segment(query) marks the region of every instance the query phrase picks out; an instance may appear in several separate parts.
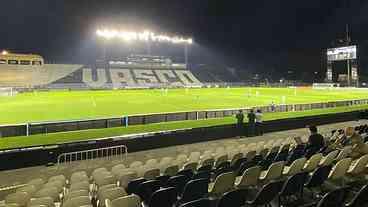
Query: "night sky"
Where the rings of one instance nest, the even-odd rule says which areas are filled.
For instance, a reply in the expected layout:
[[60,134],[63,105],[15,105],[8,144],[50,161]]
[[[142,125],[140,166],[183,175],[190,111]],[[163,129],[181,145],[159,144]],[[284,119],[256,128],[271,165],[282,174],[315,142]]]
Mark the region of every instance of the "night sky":
[[220,0],[67,0],[1,0],[0,15],[0,48],[8,49],[17,52],[29,52],[42,54],[46,60],[58,62],[79,62],[84,63],[96,58],[99,52],[97,41],[94,33],[97,28],[106,25],[111,27],[130,28],[141,30],[147,28],[171,34],[180,34],[184,36],[192,36],[197,44],[192,48],[191,59],[192,63],[215,62],[221,60],[224,64],[246,70],[273,71],[273,72],[293,70],[299,73],[314,71],[324,72],[323,49],[330,47],[336,38],[343,38],[346,24],[350,24],[352,37],[355,43],[359,44],[361,72],[368,71],[368,60],[365,56],[368,52],[368,2],[364,0],[310,0],[306,1],[290,0],[260,0],[254,1],[234,0],[228,1]]

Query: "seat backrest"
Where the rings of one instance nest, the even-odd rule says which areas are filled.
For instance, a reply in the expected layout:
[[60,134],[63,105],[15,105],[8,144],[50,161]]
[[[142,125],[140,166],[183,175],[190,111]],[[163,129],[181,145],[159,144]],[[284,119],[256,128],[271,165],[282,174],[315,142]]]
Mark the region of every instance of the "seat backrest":
[[158,190],[152,194],[151,198],[148,205],[150,207],[172,207],[175,202],[176,202],[178,193],[177,192],[176,188],[172,187],[168,187],[170,188],[166,188]]
[[116,184],[117,182],[116,177],[111,174],[107,174],[105,175],[100,177],[96,177],[95,179],[95,183],[99,186],[101,186],[111,184]]
[[27,185],[23,187],[17,189],[16,192],[25,192],[29,194],[31,196],[37,191],[37,187],[34,185],[28,184],[30,185]]
[[147,181],[146,179],[142,178],[137,178],[139,179],[135,179],[129,182],[127,188],[126,187],[126,192],[129,194],[135,193],[136,194],[138,190],[138,186],[142,183]]
[[89,197],[90,196],[78,196],[80,197],[75,197],[67,200],[63,203],[62,207],[77,207],[87,205],[91,205],[91,201]]
[[230,161],[231,165],[232,166],[239,160],[243,158],[243,153],[236,153],[232,158],[231,163]]
[[99,191],[98,196],[98,201],[99,199],[98,206],[105,206],[105,201],[106,199],[113,200],[117,198],[127,196],[127,194],[123,188],[117,187],[115,188],[107,189],[102,192]]
[[258,179],[260,175],[261,171],[261,167],[259,166],[256,166],[249,168],[246,170],[245,170],[237,187],[242,188],[240,187],[254,186],[258,184]]
[[331,165],[335,158],[339,152],[340,151],[336,150],[331,152],[327,155],[328,156],[323,157],[319,165],[322,166],[324,166]]
[[119,181],[119,185],[122,187],[126,188],[127,187],[129,182],[134,179],[137,179],[138,175],[136,172],[126,172],[125,174],[121,174],[118,176]]
[[204,198],[200,199],[186,203],[185,203],[179,206],[182,207],[211,207],[211,201],[207,198]]
[[368,185],[364,185],[359,191],[353,198],[349,204],[348,206],[351,207],[359,207],[363,206],[368,203]]
[[179,170],[179,166],[177,165],[173,165],[168,167],[164,170],[164,175],[166,175],[173,176],[177,174]]
[[89,196],[89,192],[86,190],[78,190],[74,191],[70,191],[65,195],[64,200],[68,200],[76,197],[85,196]]
[[257,194],[253,202],[253,206],[264,205],[269,203],[277,196],[281,189],[283,185],[283,181],[272,181],[274,182],[270,182],[264,186],[262,188]]
[[246,157],[248,161],[253,160],[254,156],[255,157],[257,153],[257,151],[253,150],[246,153],[248,154],[245,155],[245,159]]
[[279,161],[281,162],[272,163],[270,167],[269,168],[266,173],[265,180],[273,180],[279,178],[282,174],[284,166],[284,162],[283,161]]
[[201,166],[209,166],[213,167],[215,162],[214,158],[207,158],[202,161],[201,162]]
[[339,161],[340,160],[345,159],[343,158],[349,157],[347,156],[351,153],[352,149],[352,146],[345,146],[338,154],[335,160]]
[[192,178],[194,174],[193,170],[189,169],[182,169],[184,170],[180,170],[177,174],[178,175],[183,175],[187,177],[189,179],[191,179]]
[[155,159],[150,159],[146,161],[145,165],[148,167],[157,167],[158,163],[159,162]]
[[50,197],[54,200],[52,201],[57,201],[59,199],[59,195],[60,191],[55,187],[45,187],[47,188],[43,188],[35,193],[33,196],[33,197],[38,198],[46,197]]
[[160,181],[156,180],[149,180],[151,181],[147,181],[142,183],[138,186],[137,196],[138,194],[142,200],[142,201],[147,202],[148,202],[152,194],[156,191],[160,189],[161,185]]
[[307,172],[303,172],[293,175],[287,179],[282,188],[280,194],[280,196],[287,196],[296,195],[297,193],[301,193],[303,189],[305,181],[306,181],[308,174]]
[[330,174],[328,178],[333,180],[342,178],[346,173],[350,166],[351,160],[351,158],[346,158],[337,162],[330,173]]
[[129,166],[129,168],[133,168],[132,169],[141,167],[142,165],[143,167],[143,163],[140,161],[136,161],[132,162]]
[[186,184],[190,179],[186,176],[182,175],[172,176],[168,181],[168,184],[167,185],[171,187],[175,187],[177,190],[178,194],[181,194]]
[[339,206],[343,206],[344,201],[346,196],[346,188],[340,188],[332,191],[323,196],[321,200],[318,203],[317,207],[330,207],[334,206],[338,207]]
[[71,184],[69,189],[70,191],[83,190],[89,190],[90,186],[89,182],[87,181],[83,181],[81,182],[73,183]]
[[305,186],[310,188],[317,187],[321,186],[325,181],[327,179],[332,168],[329,164],[328,166],[323,166],[319,167],[314,171],[313,172],[311,176],[307,182]]
[[350,170],[348,172],[353,175],[356,175],[361,173],[365,170],[368,163],[368,155],[365,155],[361,157],[352,165],[351,164]]
[[60,191],[64,188],[65,184],[66,183],[61,180],[52,180],[54,181],[50,181],[42,186],[42,188],[55,187]]
[[210,193],[213,194],[222,194],[230,190],[234,187],[235,178],[236,178],[233,172],[228,172],[220,175],[215,179],[213,187]]
[[160,169],[151,169],[149,170],[148,170],[145,172],[143,177],[148,180],[152,180],[159,176],[160,174]]
[[200,158],[200,152],[191,152],[188,159],[189,159],[190,162],[198,162]]
[[288,172],[288,175],[294,175],[302,171],[303,168],[306,161],[306,158],[302,157],[304,158],[300,158],[294,161],[291,165]]
[[44,197],[40,198],[31,198],[28,203],[27,205],[28,207],[37,205],[41,205],[49,207],[53,207],[55,206],[54,201],[51,197]]
[[244,205],[246,196],[247,194],[247,190],[243,189],[238,189],[226,193],[221,197],[217,206],[218,207],[240,207]]
[[5,197],[5,204],[10,204],[15,203],[22,207],[26,205],[30,198],[30,195],[26,192],[18,192],[10,194]]
[[186,163],[183,168],[183,169],[187,170],[185,169],[189,169],[193,171],[197,170],[198,162],[188,162],[190,163]]
[[228,161],[228,156],[229,155],[225,154],[223,155],[222,155],[218,157],[217,157],[215,165],[215,167],[217,167],[223,163]]
[[208,193],[208,190],[209,180],[205,179],[195,179],[197,180],[192,180],[187,183],[184,188],[184,190],[181,197],[180,202],[181,203],[190,202],[188,201],[196,200],[201,198]]
[[133,195],[126,196],[122,197],[112,200],[111,205],[113,207],[140,207],[141,205],[141,201],[139,197],[139,196],[133,194]]
[[309,172],[310,172],[316,169],[318,166],[323,156],[322,153],[316,153],[318,154],[314,154],[306,163],[303,169],[304,171]]

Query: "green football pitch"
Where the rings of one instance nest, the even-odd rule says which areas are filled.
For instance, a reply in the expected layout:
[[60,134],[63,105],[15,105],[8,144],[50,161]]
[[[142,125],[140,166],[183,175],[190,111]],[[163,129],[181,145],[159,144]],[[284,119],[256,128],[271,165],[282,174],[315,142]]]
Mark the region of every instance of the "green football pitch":
[[[162,90],[125,90],[103,91],[61,91],[24,93],[11,97],[0,97],[0,124],[6,124],[30,122],[110,117],[135,114],[213,109],[223,109],[254,106],[267,105],[273,102],[277,104],[286,103],[307,103],[368,98],[368,91],[360,90],[313,90],[309,88],[290,89],[284,88],[232,88],[228,89],[221,88],[217,89],[170,89],[166,92]],[[99,138],[156,131],[215,126],[235,123],[235,117],[215,118],[217,119],[183,121],[101,129],[97,129],[33,135],[28,137],[5,137],[0,139],[0,149],[4,149],[73,142]],[[270,120],[335,113],[368,109],[367,105],[354,106],[291,112],[265,113],[265,120]]]
[[254,106],[269,105],[273,102],[276,104],[307,103],[368,98],[368,91],[356,90],[314,90],[310,88],[301,88],[297,89],[287,88],[210,88],[208,89],[168,89],[167,91],[159,89],[145,90],[120,90],[98,91],[60,91],[20,93],[15,96],[9,97],[0,97],[0,125],[33,122],[69,120],[99,118],[114,117],[118,117],[126,115],[169,112],[237,108]]

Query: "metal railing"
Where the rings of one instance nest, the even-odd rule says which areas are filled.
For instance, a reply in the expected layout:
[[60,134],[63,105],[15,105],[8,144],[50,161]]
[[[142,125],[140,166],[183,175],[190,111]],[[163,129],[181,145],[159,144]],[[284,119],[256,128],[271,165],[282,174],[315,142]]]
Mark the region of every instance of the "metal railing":
[[103,148],[88,150],[72,152],[64,153],[59,155],[57,159],[57,164],[59,165],[63,163],[72,163],[73,161],[92,160],[102,158],[110,159],[120,157],[120,159],[127,159],[128,152],[128,148],[124,145],[118,145],[120,146],[115,146],[111,147]]

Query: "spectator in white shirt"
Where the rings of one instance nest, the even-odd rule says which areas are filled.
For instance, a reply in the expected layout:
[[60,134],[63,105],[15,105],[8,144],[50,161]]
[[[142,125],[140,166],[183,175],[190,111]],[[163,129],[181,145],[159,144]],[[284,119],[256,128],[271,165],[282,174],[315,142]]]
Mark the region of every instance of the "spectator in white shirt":
[[263,115],[261,110],[259,109],[258,109],[255,114],[255,121],[256,131],[256,135],[263,135]]

